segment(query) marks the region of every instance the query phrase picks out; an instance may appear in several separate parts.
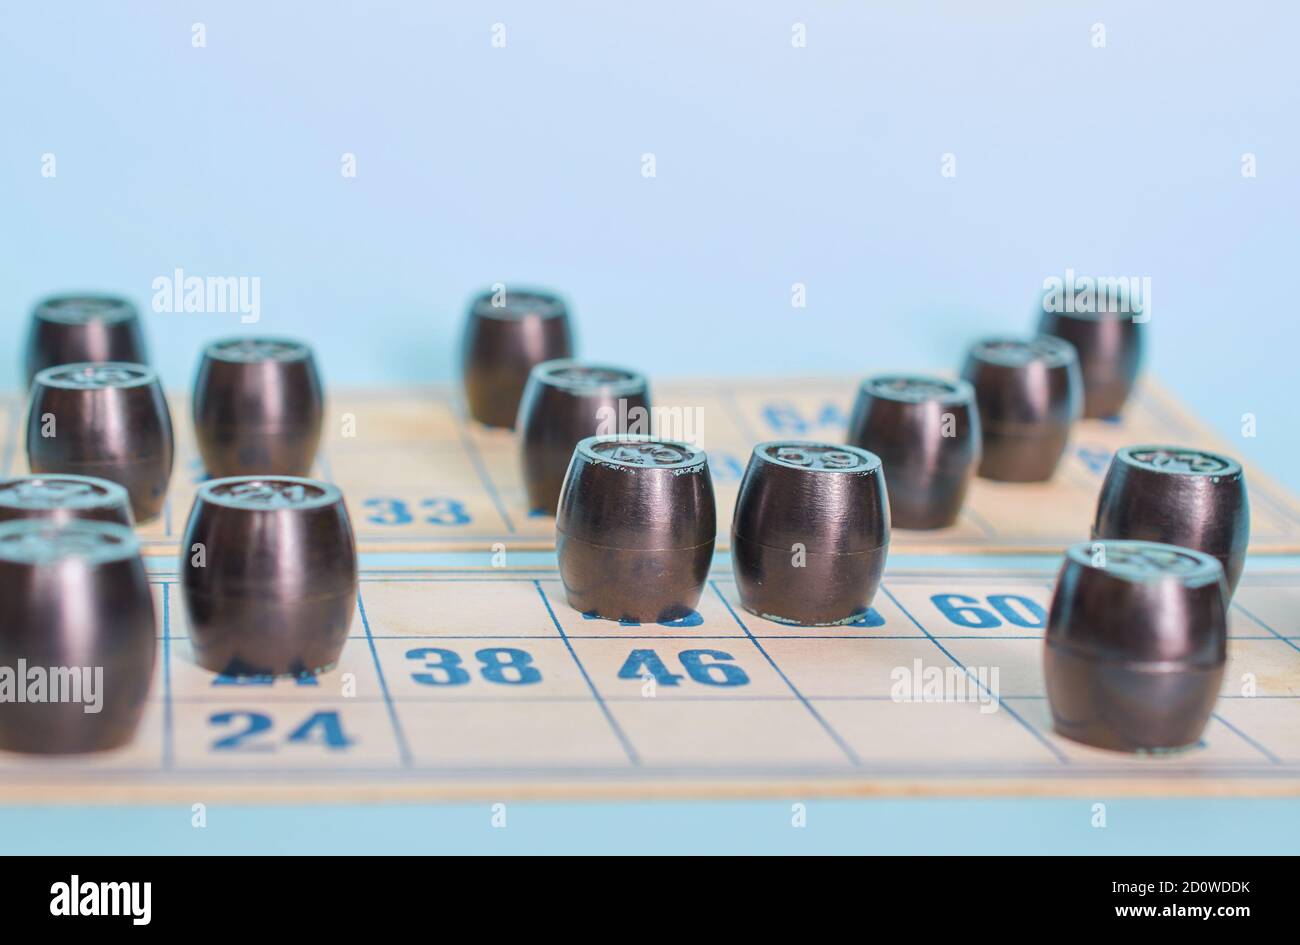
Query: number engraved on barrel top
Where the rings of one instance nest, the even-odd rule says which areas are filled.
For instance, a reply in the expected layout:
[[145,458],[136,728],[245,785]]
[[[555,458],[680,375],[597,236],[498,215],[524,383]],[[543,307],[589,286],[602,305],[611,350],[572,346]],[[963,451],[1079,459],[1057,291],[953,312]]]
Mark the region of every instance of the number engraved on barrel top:
[[1139,575],[1170,574],[1186,574],[1203,567],[1203,561],[1188,553],[1174,549],[1157,548],[1143,545],[1112,543],[1106,542],[1105,547],[1104,568],[1124,571]]
[[133,385],[146,375],[146,370],[120,365],[88,364],[57,371],[53,376],[55,380],[67,386],[91,389],[97,388],[116,387]]
[[516,318],[521,319],[533,316],[553,317],[563,312],[563,305],[556,299],[527,292],[513,291],[499,297],[495,294],[479,299],[475,306],[476,314],[487,313],[499,318]]
[[122,546],[122,538],[112,533],[95,529],[51,524],[45,527],[30,528],[6,534],[0,540],[0,557],[8,560],[36,563],[51,561],[67,557],[85,557],[92,558]]
[[832,446],[791,444],[770,446],[767,450],[769,456],[790,465],[817,470],[842,471],[864,468],[866,464],[865,460],[856,453]]
[[53,508],[81,503],[92,498],[106,494],[106,490],[92,483],[63,480],[29,479],[9,483],[0,487],[0,495],[8,496],[12,502],[24,507],[35,508]]
[[568,387],[580,388],[595,387],[619,383],[629,380],[634,376],[628,372],[606,368],[577,365],[572,365],[554,369],[549,372],[550,377]]
[[893,376],[877,379],[871,385],[872,392],[898,399],[919,402],[948,397],[956,392],[956,386],[948,382],[932,378],[905,376]]
[[224,357],[234,360],[252,362],[283,360],[295,358],[303,353],[303,345],[294,342],[266,339],[249,338],[233,340],[216,345],[215,350]]
[[1150,449],[1132,450],[1130,454],[1135,462],[1156,470],[1175,473],[1212,474],[1225,472],[1232,467],[1224,458],[1216,455],[1188,449],[1148,448]]
[[82,324],[95,321],[120,319],[129,314],[129,307],[120,300],[104,298],[68,298],[53,300],[44,304],[44,314],[69,324]]
[[657,442],[608,441],[595,443],[591,451],[611,460],[629,465],[648,466],[668,466],[680,464],[695,457],[693,451],[689,451],[676,444]]
[[982,342],[978,347],[978,354],[988,360],[1007,365],[1017,366],[1026,365],[1037,360],[1044,360],[1050,365],[1058,365],[1071,361],[1071,349],[1067,344],[1051,337],[1045,336],[1028,340],[1010,339],[995,339]]
[[304,483],[270,480],[258,480],[232,484],[218,488],[215,494],[227,496],[236,503],[247,506],[272,508],[295,506],[324,496],[324,491],[317,487]]

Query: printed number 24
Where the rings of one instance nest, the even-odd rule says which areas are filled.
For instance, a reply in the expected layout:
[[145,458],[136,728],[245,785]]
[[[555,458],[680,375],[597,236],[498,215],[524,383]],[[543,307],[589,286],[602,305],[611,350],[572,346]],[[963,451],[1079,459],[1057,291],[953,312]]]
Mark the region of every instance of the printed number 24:
[[[272,752],[277,748],[274,741],[265,737],[274,727],[272,718],[260,712],[242,711],[229,711],[212,714],[208,720],[210,725],[238,729],[214,741],[212,750],[225,751]],[[285,739],[286,743],[318,745],[333,750],[345,749],[355,741],[345,734],[337,711],[321,711],[313,714],[291,731]]]

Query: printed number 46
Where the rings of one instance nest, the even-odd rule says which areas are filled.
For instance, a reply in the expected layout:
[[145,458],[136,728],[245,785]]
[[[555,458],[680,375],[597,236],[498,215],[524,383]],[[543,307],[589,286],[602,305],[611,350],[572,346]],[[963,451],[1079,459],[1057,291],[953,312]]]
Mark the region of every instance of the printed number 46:
[[[731,654],[718,650],[681,650],[678,657],[687,675],[696,683],[713,686],[739,686],[748,684],[750,679],[742,668],[730,662],[733,658]],[[637,649],[632,651],[618,673],[618,678],[643,680],[649,677],[654,679],[658,686],[677,686],[684,676],[671,672],[654,649]]]

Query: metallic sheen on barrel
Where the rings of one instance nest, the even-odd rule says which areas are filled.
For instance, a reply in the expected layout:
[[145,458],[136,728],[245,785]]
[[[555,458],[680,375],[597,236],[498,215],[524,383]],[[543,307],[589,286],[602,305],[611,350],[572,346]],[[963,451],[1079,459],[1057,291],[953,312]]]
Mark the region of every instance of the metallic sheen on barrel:
[[169,410],[155,370],[144,365],[106,362],[63,365],[42,370],[34,381],[27,422],[26,453],[33,474],[72,474],[106,479],[122,485],[128,493],[135,523],[145,523],[157,517],[163,508],[173,463],[173,434]]
[[147,363],[148,359],[139,317],[134,305],[123,298],[95,295],[71,295],[48,298],[37,305],[31,319],[25,354],[25,370],[29,387],[40,370],[57,365],[86,362],[106,362]]
[[120,485],[104,479],[72,475],[29,475],[0,481],[0,522],[31,519],[39,519],[61,523],[75,518],[110,522],[131,527],[133,523],[128,493]]
[[854,446],[777,440],[756,445],[742,480],[733,521],[731,554],[740,603],[751,613],[779,623],[818,626],[853,623],[866,617],[881,580],[888,551],[890,520],[884,472],[878,456]]
[[612,434],[652,435],[648,383],[641,374],[621,368],[562,360],[542,362],[533,369],[520,404],[517,427],[520,435],[523,476],[530,511],[554,516],[572,454],[579,441],[589,436]]
[[312,469],[320,439],[323,410],[322,386],[310,347],[300,342],[276,338],[233,338],[212,343],[205,349],[196,377],[192,407],[197,442],[208,474],[216,478],[246,475],[306,476]]
[[1060,570],[1048,617],[1043,665],[1047,695],[1056,731],[1070,739],[1096,747],[1129,752],[1156,752],[1194,745],[1199,740],[1217,701],[1226,661],[1227,593],[1220,562],[1207,554],[1173,545],[1135,541],[1104,541],[1072,545]]
[[[0,523],[0,690],[10,689],[0,701],[0,749],[35,754],[84,753],[118,748],[130,742],[142,718],[155,667],[157,633],[153,600],[135,533],[123,525],[89,520],[50,521],[36,519]],[[18,701],[15,686],[22,689],[23,701]]]
[[563,300],[555,295],[535,290],[485,291],[474,299],[469,310],[462,347],[461,365],[466,398],[471,418],[491,427],[514,428],[520,401],[532,368],[542,362],[573,357],[574,349],[569,317]]
[[1143,354],[1145,330],[1141,311],[1132,306],[1123,298],[1102,298],[1091,306],[1098,310],[1089,312],[1065,311],[1059,300],[1045,295],[1038,326],[1039,333],[1064,340],[1075,348],[1079,361],[1084,394],[1082,415],[1087,418],[1110,418],[1120,413],[1132,390],[1140,370]]
[[702,594],[713,554],[716,532],[716,513],[713,487],[705,452],[685,443],[615,435],[585,438],[575,449],[560,500],[556,526],[559,569],[570,606],[584,614],[615,620],[666,622],[691,616]]
[[957,519],[980,456],[980,430],[973,389],[967,382],[916,376],[885,375],[867,379],[860,386],[849,425],[848,442],[880,456],[887,482],[892,527],[929,530],[953,525]]
[[1141,445],[1121,448],[1114,456],[1102,486],[1092,532],[1098,539],[1127,539],[1162,542],[1195,549],[1213,556],[1223,565],[1230,597],[1235,590],[1245,564],[1250,528],[1249,498],[1241,465],[1231,457],[1194,449],[1167,445]]
[[181,583],[196,661],[210,671],[241,677],[307,676],[332,668],[339,660],[357,605],[357,559],[352,528],[340,491],[330,484],[294,477],[236,477],[209,481],[200,486],[186,528],[180,556]]
[[974,387],[982,432],[982,458],[977,473],[984,478],[1012,482],[1039,482],[1051,479],[1065,451],[1073,423],[1079,418],[1082,407],[1082,385],[1076,353],[1070,344],[1046,335],[1031,339],[993,338],[977,341],[970,350],[961,376]]

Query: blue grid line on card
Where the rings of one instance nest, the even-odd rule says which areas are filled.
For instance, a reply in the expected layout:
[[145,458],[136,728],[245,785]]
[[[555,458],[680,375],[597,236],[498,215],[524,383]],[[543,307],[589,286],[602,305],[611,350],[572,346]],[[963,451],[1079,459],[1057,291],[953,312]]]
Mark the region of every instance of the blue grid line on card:
[[[440,702],[465,705],[480,704],[505,704],[514,700],[524,704],[545,702],[576,704],[587,702],[587,696],[533,696],[505,699],[487,696],[481,697],[467,696],[432,698],[394,696],[387,690],[380,656],[373,644],[374,639],[425,639],[421,636],[412,637],[399,635],[380,637],[374,634],[363,602],[359,597],[358,605],[374,663],[385,693],[384,699],[346,700],[346,704],[357,702],[376,705],[384,703],[390,712],[390,720],[396,720],[396,705],[411,706],[426,706]],[[578,667],[588,688],[617,734],[624,735],[620,740],[626,752],[635,749],[617,725],[608,707],[641,701],[637,698],[620,696],[605,697],[598,692],[593,680],[577,656],[573,643],[588,639],[628,640],[673,638],[683,641],[707,639],[736,639],[740,637],[696,636],[686,633],[676,634],[669,632],[654,635],[613,633],[569,639],[539,578],[531,578],[531,582],[547,610],[549,617]],[[1239,725],[1217,714],[1214,719],[1224,724],[1225,728],[1250,746],[1262,759],[1256,762],[1234,759],[1203,765],[1178,767],[1178,771],[1216,773],[1237,777],[1275,775],[1279,772],[1290,772],[1295,766],[1283,762],[1259,741],[1246,733]],[[812,638],[832,641],[846,638],[835,634],[815,635],[805,633],[786,635],[777,633],[760,637],[752,633],[723,594],[716,582],[711,582],[715,593],[723,602],[731,618],[754,643],[764,657],[791,690],[792,696],[749,696],[730,694],[724,698],[751,703],[774,703],[799,699],[802,703],[801,694],[790,683],[781,669],[758,641],[762,639]],[[155,574],[151,576],[152,583],[162,584],[165,603],[163,632],[159,640],[164,652],[164,702],[187,705],[213,701],[202,697],[180,699],[171,690],[170,653],[173,634],[170,622],[170,586],[176,579]],[[1056,764],[1049,765],[1045,759],[1043,763],[1019,762],[1002,765],[992,762],[969,763],[952,761],[951,771],[954,775],[984,770],[991,774],[1001,773],[1009,776],[1017,770],[1046,777],[1058,777]],[[1104,779],[1108,776],[1119,778],[1159,776],[1175,773],[1174,767],[1165,765],[1147,770],[1098,768],[1092,775],[1088,763],[1074,759],[1066,770],[1066,777],[1072,772]],[[729,772],[742,773],[751,769],[750,763],[729,763],[698,766],[688,764],[656,764],[640,769],[656,776],[668,770],[697,771],[718,774]],[[928,631],[910,610],[888,590],[883,591],[919,631],[921,635],[908,635],[906,639],[929,639],[957,665],[965,669],[939,642],[942,638]],[[927,762],[878,764],[870,761],[858,769],[863,777],[872,772],[928,772],[934,767]],[[289,768],[279,766],[264,768],[242,766],[214,769],[185,764],[178,766],[185,771],[199,771],[216,776],[237,771],[259,772],[271,778]],[[320,769],[327,781],[345,782],[370,763]],[[992,573],[980,575],[951,575],[954,584],[973,585],[984,583],[1007,584],[1006,576]],[[407,763],[403,769],[395,763],[389,770],[426,771],[432,775],[456,768],[471,769],[464,765],[451,764],[447,766]],[[865,703],[883,701],[885,697],[845,695],[817,701],[856,702]],[[595,765],[574,769],[595,775],[624,769],[620,767]],[[269,692],[267,702],[277,706],[300,704],[311,700],[275,697]],[[416,572],[406,576],[394,571],[393,577],[399,580],[409,577],[412,583],[427,583],[432,580],[428,574]],[[1005,707],[1016,701],[1042,701],[1042,696],[999,696],[998,700]],[[818,768],[817,762],[804,765],[786,766],[784,770],[812,775]],[[507,767],[483,766],[472,769],[483,772],[514,770],[507,759],[502,759]],[[442,578],[448,582],[471,581],[448,568]],[[681,696],[680,701],[698,704],[718,701],[714,698]],[[1300,701],[1300,696],[1258,697],[1275,703]],[[1008,639],[1002,636],[960,635],[967,640]],[[506,579],[505,575],[491,574],[482,582],[490,584]],[[490,635],[486,638],[496,639],[529,638],[516,635]],[[887,637],[853,633],[853,639],[873,638],[882,639]],[[1032,733],[1034,729],[1014,712],[1009,712]],[[552,578],[554,573],[547,569],[538,569],[536,573]],[[1017,635],[1016,639],[1041,639],[1037,636]],[[1281,639],[1274,631],[1273,636],[1258,638],[1264,640]],[[773,761],[774,770],[783,767],[779,761]],[[558,767],[546,766],[547,771],[557,771]],[[485,637],[467,636],[463,639],[481,639]],[[969,588],[968,593],[975,593],[979,588]],[[548,635],[537,639],[554,639]]]
[[1213,712],[1212,717],[1218,721],[1244,741],[1262,754],[1273,764],[1280,764],[1280,759],[1265,746],[1257,740],[1248,735],[1237,726],[1230,722],[1217,712]]
[[[404,767],[410,767],[413,763],[413,757],[405,733],[389,690],[375,644],[358,579],[357,590],[357,600],[358,610],[384,702],[401,762]],[[333,483],[333,470],[326,450],[322,446],[318,451],[318,458],[323,474],[329,482]]]
[[792,682],[750,630],[714,582],[710,581],[711,588],[752,643],[797,699],[812,716],[818,724],[854,766],[860,766],[862,762],[859,756]]
[[174,760],[173,729],[173,698],[171,674],[171,606],[170,582],[164,582],[162,587],[163,631],[161,644],[162,650],[162,668],[164,695],[163,707],[162,764],[163,768],[171,768]]
[[403,766],[408,767],[413,764],[413,757],[393,699],[389,690],[374,640],[360,589],[358,588],[357,599],[359,611],[372,659],[374,663],[381,691]]
[[[1024,729],[1063,764],[1070,764],[1067,756],[1034,726],[982,683],[975,674],[970,674],[972,680],[1011,715]],[[967,667],[950,652],[938,639],[934,637],[906,607],[882,584],[880,590],[920,629],[949,660],[964,671],[969,673]]]
[[639,755],[621,726],[616,720],[574,648],[539,581],[534,581],[534,586],[554,625],[603,714],[633,765],[640,766],[641,762]]
[[506,527],[509,534],[513,536],[518,531],[488,471],[477,446],[473,441],[466,426],[467,420],[463,410],[454,411],[460,441],[485,490]]
[[[1249,619],[1274,637],[1290,647],[1300,652],[1300,644],[1275,630],[1267,623],[1243,605],[1234,600],[1231,605],[1241,611]],[[1241,639],[1244,637],[1234,637],[1234,639]]]
[[961,514],[973,523],[983,534],[986,538],[994,538],[998,535],[995,527],[969,505],[965,505],[961,510]]

